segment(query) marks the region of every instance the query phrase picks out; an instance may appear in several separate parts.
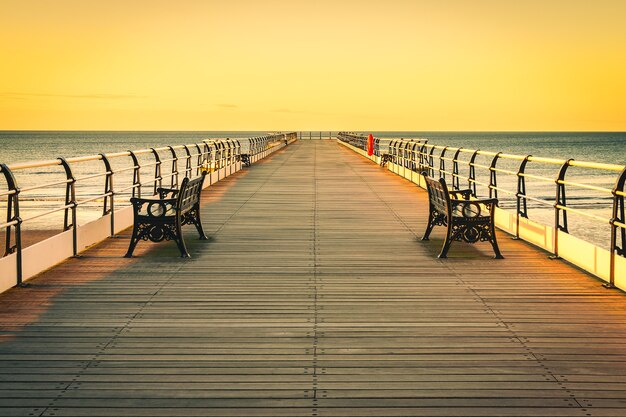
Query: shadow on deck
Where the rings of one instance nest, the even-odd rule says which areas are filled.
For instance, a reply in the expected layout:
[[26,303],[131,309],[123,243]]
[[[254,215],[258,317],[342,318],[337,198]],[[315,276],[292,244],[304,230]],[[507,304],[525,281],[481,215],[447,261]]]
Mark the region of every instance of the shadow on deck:
[[425,227],[427,197],[422,190],[330,141],[299,142],[205,191],[204,224],[210,241],[196,241],[193,232],[186,233],[192,260],[180,259],[174,243],[154,246],[140,242],[134,260],[123,259],[129,235],[107,241],[41,275],[29,287],[0,294],[1,331],[0,336],[0,415],[74,416],[87,415],[144,416],[322,416],[326,415],[427,416],[625,416],[626,408],[626,299],[621,292],[604,290],[597,280],[562,262],[548,260],[545,253],[500,234],[499,241],[506,260],[493,260],[490,245],[453,245],[447,260],[437,260],[444,230],[436,228],[429,243],[418,240]]

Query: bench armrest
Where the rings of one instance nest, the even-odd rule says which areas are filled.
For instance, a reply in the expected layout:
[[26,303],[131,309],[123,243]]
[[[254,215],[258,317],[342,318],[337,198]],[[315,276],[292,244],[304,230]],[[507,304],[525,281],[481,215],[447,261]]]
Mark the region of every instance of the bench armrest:
[[449,191],[449,193],[453,199],[458,199],[457,195],[461,195],[464,200],[469,200],[472,194],[472,190],[470,189],[464,189],[462,190],[457,190]]
[[[155,198],[151,199],[143,198],[134,198],[134,197],[129,200],[133,206],[135,215],[143,215],[151,217],[165,217],[168,212],[175,212],[178,210],[177,205],[177,198],[165,199],[159,199]],[[145,209],[145,214],[139,213]]]
[[450,202],[453,213],[460,213],[464,218],[484,217],[492,215],[494,209],[498,203],[498,199],[494,198],[490,198],[486,199],[467,200],[461,199],[451,199]]
[[158,189],[157,187],[157,192],[159,195],[160,199],[164,199],[168,194],[172,194],[172,197],[176,197],[179,191],[179,189],[178,189],[159,187]]
[[456,204],[468,204],[472,203],[488,205],[497,205],[498,203],[498,199],[496,198],[487,198],[483,199],[475,199],[471,200],[457,199],[451,199],[451,203]]

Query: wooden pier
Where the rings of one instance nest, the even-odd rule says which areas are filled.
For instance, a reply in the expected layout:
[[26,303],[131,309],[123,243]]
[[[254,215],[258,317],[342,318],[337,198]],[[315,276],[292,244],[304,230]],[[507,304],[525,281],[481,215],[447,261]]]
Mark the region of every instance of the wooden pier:
[[419,240],[426,224],[426,192],[331,141],[300,141],[209,188],[203,193],[203,221],[209,241],[197,241],[191,228],[186,235],[192,259],[179,259],[176,244],[139,243],[133,259],[123,259],[130,231],[93,248],[34,279],[27,288],[15,288],[0,296],[0,415],[13,416],[620,416],[626,416],[626,295],[616,290],[605,290],[595,278],[503,233],[498,238],[505,260],[493,260],[490,245],[453,244],[448,260],[437,260],[444,228],[436,228],[428,243]]

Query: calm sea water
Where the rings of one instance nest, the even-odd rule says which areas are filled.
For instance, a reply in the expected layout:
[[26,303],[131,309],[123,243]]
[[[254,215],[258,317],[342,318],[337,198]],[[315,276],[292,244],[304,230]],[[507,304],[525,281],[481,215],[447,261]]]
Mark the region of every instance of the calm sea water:
[[618,164],[622,165],[626,164],[626,132],[375,132],[374,134],[382,138],[391,138],[395,137],[408,138],[423,138],[428,139],[430,143],[474,149],[497,151],[513,154],[538,156],[567,159],[574,159]]
[[[415,138],[428,139],[430,144],[435,144],[516,154],[611,163],[626,165],[626,133],[550,132],[362,132],[373,133],[380,138]],[[237,132],[229,131],[173,132],[19,131],[0,131],[0,163],[11,163],[55,158],[61,156],[67,157],[171,145],[198,143],[207,138],[245,138],[264,135],[262,131]],[[571,187],[568,191],[568,205],[603,218],[611,217],[611,197],[605,193]],[[608,247],[609,233],[608,223],[593,220],[571,212],[568,219],[571,233],[604,247]],[[28,217],[58,206],[64,192],[64,188],[52,187],[22,194],[22,217]],[[608,188],[612,188],[617,174],[594,170],[585,170],[569,168],[567,180]],[[62,174],[58,168],[41,168],[16,173],[22,188],[43,181],[62,179]],[[554,183],[530,180],[527,185],[528,194],[550,202],[554,200],[555,190]],[[548,224],[553,224],[553,209],[530,201],[529,206],[529,218]],[[78,199],[86,199],[102,192],[102,178],[84,182],[77,187]],[[60,228],[62,223],[62,213],[29,222],[24,228],[41,229]],[[83,206],[79,213],[79,223],[84,223],[100,216],[101,202],[97,201]],[[555,179],[559,167],[531,163],[527,169],[528,173]],[[84,176],[102,171],[101,162],[84,164],[76,168],[76,176]],[[516,176],[498,175],[498,187],[514,192],[516,188]],[[515,208],[515,197],[500,191],[499,196],[503,208]],[[519,162],[501,160],[497,167],[516,171]],[[118,176],[116,180],[116,189],[131,184],[131,177]],[[488,182],[488,171],[478,169],[478,181]],[[479,195],[488,196],[488,189],[479,187]],[[488,158],[478,159],[479,164],[490,165]],[[127,201],[127,196],[119,196],[118,205]],[[467,167],[461,163],[461,174],[467,174]],[[5,201],[0,201],[0,213],[4,213]],[[115,161],[121,167],[131,161]],[[0,178],[0,190],[6,187]],[[146,171],[144,179],[151,174]],[[315,132],[312,137],[320,137]],[[323,132],[325,138],[329,132]]]
[[268,132],[197,131],[189,132],[148,131],[139,132],[129,131],[0,131],[0,163],[9,164],[17,162],[54,158],[59,156],[68,157],[142,149],[161,146],[200,143],[203,139],[216,138],[246,138],[264,135]]

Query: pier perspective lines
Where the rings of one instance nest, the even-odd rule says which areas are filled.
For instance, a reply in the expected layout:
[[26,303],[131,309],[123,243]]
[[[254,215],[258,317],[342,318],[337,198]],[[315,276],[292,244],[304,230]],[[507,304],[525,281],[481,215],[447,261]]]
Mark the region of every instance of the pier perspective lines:
[[617,290],[607,291],[596,278],[567,263],[548,260],[547,253],[498,230],[498,242],[506,258],[494,261],[490,243],[457,244],[447,260],[437,259],[445,231],[435,227],[428,242],[419,240],[427,223],[428,197],[423,189],[332,140],[299,140],[215,183],[202,193],[202,221],[207,240],[186,239],[190,259],[180,259],[175,243],[138,245],[134,258],[124,259],[131,232],[129,228],[30,280],[27,288],[14,288],[0,295],[0,415],[15,416],[626,416],[626,296]]

